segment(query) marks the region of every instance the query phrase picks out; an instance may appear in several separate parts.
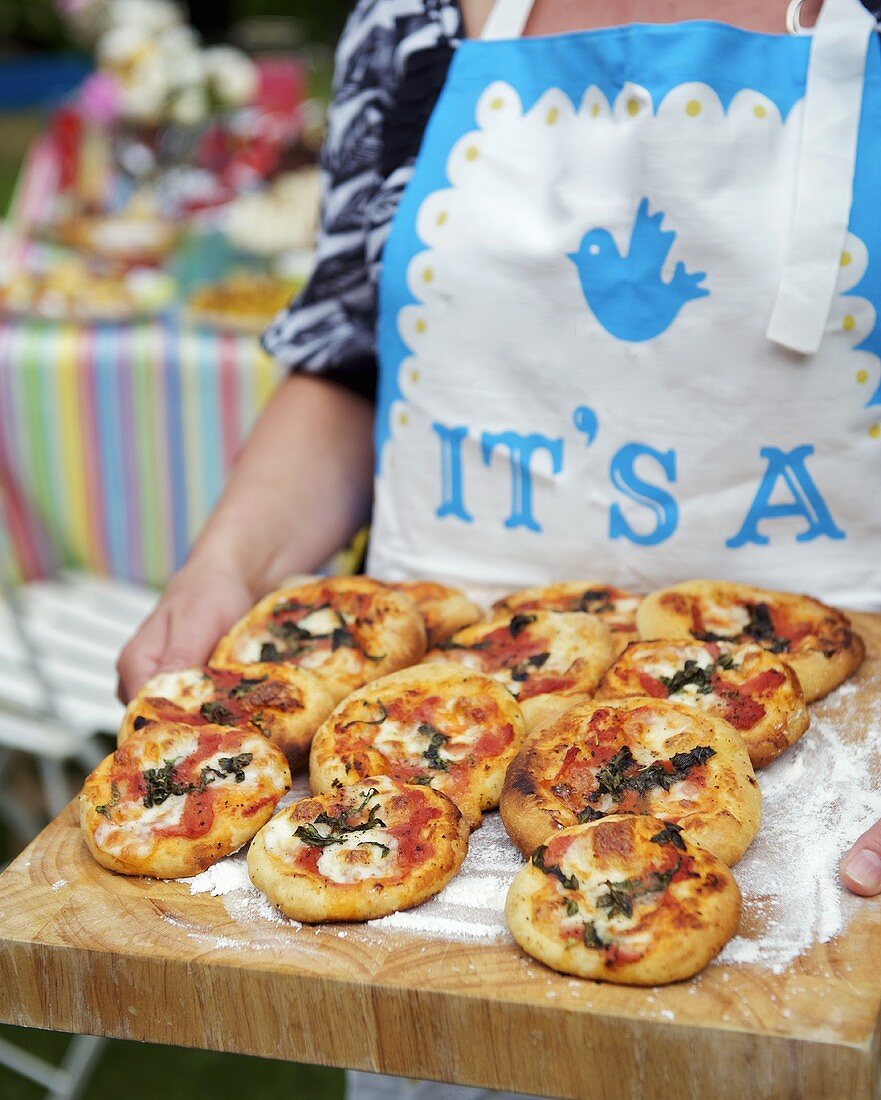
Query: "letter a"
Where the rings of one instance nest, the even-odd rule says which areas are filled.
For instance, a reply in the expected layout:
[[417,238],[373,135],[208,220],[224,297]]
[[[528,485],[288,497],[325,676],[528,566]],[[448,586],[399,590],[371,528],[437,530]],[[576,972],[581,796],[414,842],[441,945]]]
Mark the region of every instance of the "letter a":
[[[835,523],[822,496],[805,465],[807,457],[814,453],[814,446],[802,445],[787,453],[775,447],[765,447],[759,452],[768,464],[752,504],[742,526],[736,535],[726,541],[726,546],[733,549],[748,543],[767,545],[771,539],[759,532],[758,526],[763,520],[790,517],[804,517],[807,527],[795,536],[796,541],[805,542],[824,536],[834,539],[843,539],[847,536]],[[770,499],[781,478],[792,496],[792,501],[772,504]]]

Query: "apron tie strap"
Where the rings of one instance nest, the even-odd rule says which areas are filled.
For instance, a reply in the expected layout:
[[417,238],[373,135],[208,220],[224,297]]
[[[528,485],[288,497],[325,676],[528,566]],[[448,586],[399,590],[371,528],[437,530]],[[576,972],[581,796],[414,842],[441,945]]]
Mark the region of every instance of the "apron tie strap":
[[812,39],[804,102],[800,146],[798,156],[794,210],[779,288],[766,334],[770,341],[803,354],[815,354],[819,348],[831,308],[849,222],[867,50],[876,25],[874,17],[856,0],[825,0]]
[[525,27],[534,4],[534,0],[496,0],[480,35],[481,40],[513,39],[522,37]]

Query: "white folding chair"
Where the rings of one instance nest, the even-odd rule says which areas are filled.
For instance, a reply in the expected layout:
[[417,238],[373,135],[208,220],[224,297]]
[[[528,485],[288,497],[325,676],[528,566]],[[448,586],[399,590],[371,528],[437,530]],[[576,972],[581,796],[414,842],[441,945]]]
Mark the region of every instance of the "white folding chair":
[[[55,580],[32,582],[14,588],[0,579],[0,813],[17,836],[30,840],[47,820],[63,810],[73,793],[65,769],[72,762],[88,772],[104,755],[94,736],[99,730],[116,731],[123,710],[115,697],[115,658],[122,644],[149,611],[157,597],[153,591],[81,574],[66,574]],[[74,1036],[59,1065],[53,1065],[0,1038],[0,1064],[46,1088],[45,1100],[73,1100],[82,1095],[106,1041],[92,1036]],[[42,788],[42,814],[32,807],[4,782],[16,752],[28,754],[35,761]]]

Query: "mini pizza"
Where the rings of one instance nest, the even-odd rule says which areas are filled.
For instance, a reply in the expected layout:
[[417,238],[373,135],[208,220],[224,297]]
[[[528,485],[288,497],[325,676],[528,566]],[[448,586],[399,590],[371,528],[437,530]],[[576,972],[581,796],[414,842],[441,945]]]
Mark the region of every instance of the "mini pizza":
[[335,577],[277,590],[263,599],[220,640],[210,660],[211,666],[226,667],[257,663],[287,663],[315,675],[325,684],[336,702],[364,684],[420,660],[425,650],[425,628],[420,614],[411,598],[367,577]]
[[282,751],[259,733],[213,725],[195,726],[155,721],[130,738],[87,777],[80,797],[81,827],[92,856],[102,865],[121,874],[174,878],[196,875],[250,840],[271,816],[280,798],[290,788],[290,772]]
[[756,645],[731,646],[716,642],[682,641],[639,642],[631,644],[604,676],[594,697],[596,701],[638,696],[646,696],[692,706],[729,722],[742,736],[754,768],[765,766],[797,740],[809,726],[809,719],[803,691],[795,672],[780,658]]
[[857,670],[865,654],[864,644],[844,614],[807,596],[767,590],[732,582],[697,580],[682,583],[654,592],[641,603],[637,617],[639,633],[643,639],[691,638],[701,641],[738,644],[751,642],[781,656],[797,673],[808,703],[825,696]]
[[291,666],[258,663],[218,669],[205,667],[158,674],[148,681],[126,708],[118,739],[120,746],[134,733],[154,721],[173,722],[196,726],[211,724],[254,730],[267,737],[282,749],[291,768],[295,769],[306,761],[314,731],[333,709],[334,701],[326,687],[316,677]]
[[426,661],[454,661],[498,680],[518,700],[529,730],[573,705],[590,697],[604,672],[614,660],[615,650],[612,634],[600,619],[589,614],[537,611],[522,613],[471,626],[456,633],[450,641],[429,652]]
[[390,584],[389,586],[408,595],[415,603],[423,618],[426,628],[428,646],[436,646],[446,641],[457,631],[478,621],[483,617],[482,609],[468,599],[460,590],[430,581],[409,581]]
[[741,895],[731,871],[719,858],[702,848],[676,824],[648,816],[616,816],[567,828],[536,849],[511,883],[504,912],[513,937],[527,953],[559,972],[621,984],[651,986],[683,980],[702,970],[734,935],[740,919]]
[[493,606],[493,612],[500,614],[511,614],[542,610],[590,613],[602,619],[613,633],[617,651],[621,652],[632,641],[637,640],[636,612],[642,597],[626,590],[599,582],[583,581],[568,581],[544,587],[530,588],[513,593],[496,602]]
[[417,905],[440,891],[459,870],[467,852],[469,828],[454,804],[446,796],[428,787],[401,783],[384,775],[348,786],[336,788],[324,795],[301,800],[281,812],[256,836],[248,851],[248,870],[252,881],[287,917],[308,922],[369,920]]
[[310,779],[314,793],[328,793],[335,783],[351,784],[371,775],[387,775],[401,782],[429,786],[444,793],[456,804],[471,827],[479,826],[482,811],[497,807],[506,770],[526,736],[525,723],[518,704],[499,682],[455,664],[427,664],[400,671],[373,683],[346,698],[316,733],[310,757]]
[[732,866],[740,858],[756,834],[761,819],[761,797],[747,750],[739,734],[725,721],[691,707],[645,698],[579,704],[545,725],[527,740],[507,771],[500,803],[502,821],[515,844],[526,856],[558,830],[621,813],[654,815],[684,827],[695,840]]

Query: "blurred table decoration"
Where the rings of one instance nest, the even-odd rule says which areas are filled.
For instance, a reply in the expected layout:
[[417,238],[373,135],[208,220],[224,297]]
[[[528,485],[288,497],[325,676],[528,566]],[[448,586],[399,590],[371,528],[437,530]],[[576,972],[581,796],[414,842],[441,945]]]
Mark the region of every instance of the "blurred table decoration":
[[94,49],[97,68],[59,111],[27,156],[8,218],[0,230],[0,526],[6,526],[0,569],[26,579],[53,574],[62,565],[158,586],[178,567],[219,493],[235,454],[283,371],[261,350],[256,335],[307,278],[319,203],[314,134],[319,110],[307,101],[304,67],[296,56],[275,56],[256,62],[229,46],[203,47],[176,5],[164,0],[59,0],[59,8]]

